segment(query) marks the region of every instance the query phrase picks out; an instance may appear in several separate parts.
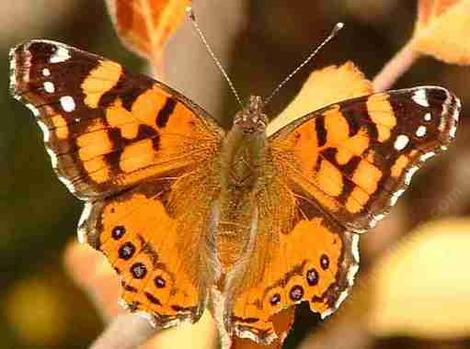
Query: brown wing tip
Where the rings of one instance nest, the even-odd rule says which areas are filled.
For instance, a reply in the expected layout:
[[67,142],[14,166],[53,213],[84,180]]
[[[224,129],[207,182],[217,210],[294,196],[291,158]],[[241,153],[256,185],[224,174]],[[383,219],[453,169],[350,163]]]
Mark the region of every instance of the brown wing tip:
[[9,84],[10,93],[14,98],[25,103],[33,112],[37,116],[38,112],[36,108],[32,107],[24,97],[23,99],[23,94],[28,92],[28,86],[31,81],[30,71],[33,64],[40,66],[45,65],[41,72],[44,76],[48,76],[50,72],[46,65],[53,63],[59,63],[64,62],[71,57],[71,47],[61,43],[47,40],[36,39],[21,43],[11,49],[9,53],[10,71],[10,86]]
[[[10,49],[9,53],[10,73],[10,82],[9,87],[10,93],[14,98],[20,100],[21,96],[18,91],[19,89],[19,85],[24,81],[25,65],[25,55],[24,42]],[[21,75],[18,74],[21,73]]]
[[440,132],[439,141],[441,145],[441,150],[445,150],[449,144],[455,137],[461,106],[460,100],[451,92],[443,87],[435,86],[425,86],[412,89],[412,95],[411,97],[415,103],[423,107],[436,108],[440,106],[442,109],[440,115],[440,123],[438,127]]

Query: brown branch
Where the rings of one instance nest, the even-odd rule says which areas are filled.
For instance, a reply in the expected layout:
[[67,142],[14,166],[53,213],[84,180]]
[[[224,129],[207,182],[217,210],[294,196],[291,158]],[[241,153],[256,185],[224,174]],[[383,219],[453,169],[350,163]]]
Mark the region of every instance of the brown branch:
[[396,81],[399,78],[410,68],[421,55],[413,49],[414,45],[413,40],[410,40],[406,45],[401,48],[389,62],[385,64],[381,71],[377,74],[373,80],[373,86],[375,91],[383,91],[389,89]]

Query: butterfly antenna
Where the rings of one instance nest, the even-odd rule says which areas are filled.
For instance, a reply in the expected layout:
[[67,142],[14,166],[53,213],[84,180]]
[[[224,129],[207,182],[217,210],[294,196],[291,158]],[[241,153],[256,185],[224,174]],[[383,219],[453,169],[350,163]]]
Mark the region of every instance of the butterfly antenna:
[[187,14],[194,28],[198,34],[210,55],[218,68],[221,72],[227,82],[237,101],[243,110],[243,105],[239,95],[235,88],[233,83],[225,70],[213,51],[206,39],[202,31],[197,23],[195,15],[193,10],[190,6],[186,8]]
[[291,78],[303,68],[306,64],[310,62],[325,45],[335,37],[340,30],[344,27],[344,23],[338,22],[334,27],[328,36],[321,44],[317,46],[307,58],[293,71],[283,80],[265,100],[265,105],[269,103],[272,99]]

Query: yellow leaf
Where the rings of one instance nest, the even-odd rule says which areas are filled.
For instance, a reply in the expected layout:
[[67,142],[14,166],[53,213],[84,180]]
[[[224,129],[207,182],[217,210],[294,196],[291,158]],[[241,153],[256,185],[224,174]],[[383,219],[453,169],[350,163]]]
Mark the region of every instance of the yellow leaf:
[[144,344],[139,347],[139,349],[181,348],[204,349],[217,348],[217,329],[214,321],[207,309],[203,314],[199,321],[194,324],[187,323],[180,326],[167,329],[166,330],[157,332],[153,337]]
[[385,337],[399,335],[425,338],[448,339],[459,337],[468,337],[470,333],[470,275],[465,268],[470,264],[470,255],[467,250],[470,245],[470,219],[449,219],[424,225],[378,263],[370,281],[373,288],[369,296],[371,303],[371,310],[369,316],[369,327],[373,335]]
[[470,0],[423,0],[419,2],[417,23],[413,41],[415,50],[419,52],[433,56],[448,63],[461,64],[470,64]]
[[347,62],[340,66],[330,66],[323,69],[312,72],[299,93],[283,112],[270,123],[267,130],[268,135],[273,133],[289,123],[311,112],[333,103],[346,99],[357,97],[366,94],[372,93],[372,87],[370,81],[366,79],[363,73],[351,62]]
[[168,40],[184,19],[186,6],[191,5],[191,0],[107,0],[108,9],[116,30],[122,41],[131,49],[141,55],[149,59],[155,64],[159,65],[163,48]]

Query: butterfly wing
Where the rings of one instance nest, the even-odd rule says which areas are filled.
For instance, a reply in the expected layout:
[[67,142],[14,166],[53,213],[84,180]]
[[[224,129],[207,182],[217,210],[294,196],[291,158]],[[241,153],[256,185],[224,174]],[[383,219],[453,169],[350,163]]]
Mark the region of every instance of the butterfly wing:
[[15,47],[10,53],[11,69],[11,93],[32,110],[44,134],[44,140],[54,168],[60,178],[77,197],[85,199],[105,196],[136,184],[142,180],[176,168],[181,168],[208,157],[214,150],[223,136],[223,132],[206,112],[177,92],[165,85],[143,75],[132,74],[119,64],[104,58],[75,48],[51,41],[35,40]]
[[270,137],[275,162],[279,167],[279,171],[286,173],[291,180],[290,184],[316,203],[321,210],[332,217],[349,230],[356,232],[366,231],[382,218],[408,186],[412,176],[423,162],[446,148],[455,135],[460,107],[459,99],[443,88],[437,87],[419,87],[417,88],[378,93],[349,100],[329,106],[319,111],[309,114]]
[[[207,243],[213,239],[210,228],[212,204],[217,195],[218,186],[214,180],[215,176],[206,170],[196,168],[191,171],[182,173],[174,172],[170,177],[161,177],[151,182],[146,182],[113,198],[86,204],[79,227],[79,233],[90,245],[104,253],[113,267],[120,276],[123,291],[122,298],[132,311],[142,311],[151,315],[151,320],[159,327],[167,327],[175,325],[184,320],[196,321],[202,315],[207,299],[207,292],[214,278],[212,265],[215,263],[214,252]],[[212,166],[207,161],[205,166]]]
[[249,338],[259,343],[267,344],[279,337],[274,316],[282,310],[304,301],[309,302],[311,309],[324,317],[332,313],[345,298],[358,269],[359,256],[358,251],[359,235],[350,232],[335,221],[324,215],[312,201],[297,194],[291,190],[280,176],[271,186],[273,191],[262,194],[259,198],[257,232],[247,259],[240,264],[229,276],[225,315],[228,329],[243,338]]
[[380,93],[344,101],[314,112],[286,126],[270,137],[272,169],[270,189],[258,194],[257,221],[257,233],[252,244],[249,256],[239,267],[240,271],[229,278],[230,297],[226,303],[226,319],[229,328],[241,336],[265,343],[271,342],[277,335],[271,317],[282,309],[303,301],[308,301],[312,310],[324,317],[332,313],[345,298],[358,268],[358,233],[367,230],[387,212],[407,186],[412,175],[426,159],[445,148],[454,136],[460,106],[458,100],[445,89],[436,87],[422,87],[413,89]]
[[33,110],[36,120],[43,131],[45,144],[58,176],[76,196],[87,201],[79,227],[79,238],[104,253],[121,278],[124,300],[131,310],[149,313],[156,324],[164,327],[174,325],[183,319],[198,320],[206,301],[205,291],[211,277],[208,265],[213,257],[207,249],[208,229],[212,202],[217,194],[217,185],[214,181],[213,161],[224,133],[203,110],[172,89],[143,75],[132,74],[115,62],[56,42],[36,40],[18,46],[11,51],[11,89],[14,96]]

